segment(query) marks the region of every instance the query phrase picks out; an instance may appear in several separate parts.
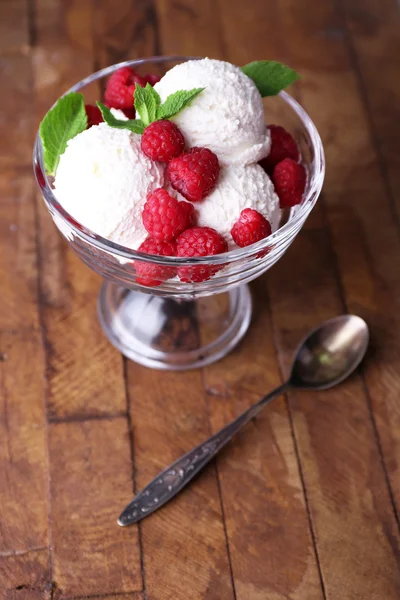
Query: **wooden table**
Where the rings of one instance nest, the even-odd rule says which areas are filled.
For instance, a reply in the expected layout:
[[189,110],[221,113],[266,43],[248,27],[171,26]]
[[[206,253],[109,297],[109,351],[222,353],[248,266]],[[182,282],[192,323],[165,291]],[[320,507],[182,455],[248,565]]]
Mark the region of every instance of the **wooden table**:
[[[400,599],[399,544],[400,476],[400,218],[399,73],[400,40],[399,11],[395,0],[32,0],[2,0],[0,8],[1,112],[1,206],[0,272],[2,288],[0,318],[1,364],[0,457],[0,599],[28,600],[94,597],[104,600],[396,600]],[[275,58],[293,65],[304,77],[294,91],[316,122],[324,141],[328,167],[323,196],[289,252],[267,275],[254,282],[255,316],[245,341],[229,357],[204,370],[177,374],[150,371],[122,358],[101,333],[94,308],[100,280],[73,255],[53,225],[35,187],[30,165],[33,135],[43,114],[62,91],[95,69],[127,58],[163,54],[206,55],[242,64],[257,58]],[[137,527],[118,528],[115,517],[135,490],[143,487],[161,467],[215,431],[264,393],[281,382],[296,343],[308,329],[323,320],[348,310],[367,319],[372,331],[372,349],[362,371],[339,388],[317,394],[292,392],[266,409],[182,496]]]

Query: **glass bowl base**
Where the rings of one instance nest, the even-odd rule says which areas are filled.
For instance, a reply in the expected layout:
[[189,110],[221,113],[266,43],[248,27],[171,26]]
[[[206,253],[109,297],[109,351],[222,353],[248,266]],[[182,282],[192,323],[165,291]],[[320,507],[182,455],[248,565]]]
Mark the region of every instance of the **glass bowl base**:
[[104,281],[99,294],[98,303],[98,314],[101,325],[110,342],[126,357],[138,363],[151,368],[177,371],[192,369],[210,364],[225,356],[235,347],[245,334],[250,324],[252,309],[251,295],[247,284],[234,288],[225,293],[198,298],[184,300],[147,294],[123,288]]

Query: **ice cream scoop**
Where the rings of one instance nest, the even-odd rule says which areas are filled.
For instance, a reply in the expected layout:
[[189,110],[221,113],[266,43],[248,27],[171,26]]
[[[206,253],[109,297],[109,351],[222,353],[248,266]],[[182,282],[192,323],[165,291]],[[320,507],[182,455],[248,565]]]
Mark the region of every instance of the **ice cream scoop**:
[[205,58],[200,60],[193,60],[182,63],[169,70],[155,86],[163,102],[171,94],[178,90],[205,87],[192,103],[172,119],[180,128],[189,147],[200,146],[207,147],[216,153],[222,165],[240,164],[244,165],[256,162],[267,156],[270,146],[270,137],[265,125],[262,98],[254,82],[242,72],[239,67],[223,61]]
[[[67,212],[88,229],[119,244],[136,249],[146,237],[147,233],[142,222],[142,211],[148,193],[164,185],[164,166],[147,158],[140,148],[141,136],[126,129],[117,129],[102,123],[86,130],[70,140],[64,153],[60,158],[55,180],[54,188],[57,199]],[[115,112],[115,116],[123,120],[123,113]]]
[[195,207],[199,226],[207,226],[216,229],[226,240],[231,250],[236,247],[231,236],[232,227],[239,217],[241,212],[245,208],[251,208],[261,213],[270,223],[273,232],[278,229],[281,213],[279,206],[279,198],[275,193],[273,184],[263,169],[257,163],[245,166],[226,166],[221,168],[218,184],[214,191],[202,201],[195,203]]

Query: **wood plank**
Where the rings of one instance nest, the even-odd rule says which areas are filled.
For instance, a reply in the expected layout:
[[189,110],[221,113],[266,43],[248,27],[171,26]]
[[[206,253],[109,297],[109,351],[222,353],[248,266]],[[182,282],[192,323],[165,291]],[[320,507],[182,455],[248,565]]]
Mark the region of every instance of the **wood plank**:
[[[373,360],[366,374],[380,440],[397,510],[398,518],[400,514],[400,415],[398,409],[398,390],[400,383],[396,365],[400,364],[398,341],[400,333],[400,319],[398,315],[400,282],[399,263],[398,221],[396,230],[396,216],[393,212],[392,201],[397,202],[397,215],[400,216],[400,206],[398,197],[400,154],[397,136],[399,84],[396,77],[392,77],[398,61],[398,50],[400,23],[398,8],[395,2],[367,0],[368,2],[353,1],[343,16],[343,26],[348,25],[356,53],[356,61],[359,67],[367,113],[360,124],[367,128],[370,120],[383,164],[380,170],[387,177],[386,184],[380,180],[377,168],[366,181],[357,181],[365,196],[366,210],[357,210],[366,239],[361,241],[367,253],[352,270],[357,269],[360,281],[364,281],[364,286],[351,286],[351,276],[344,252],[354,252],[354,239],[341,237],[343,251],[338,253],[349,307],[361,306],[373,325],[374,343],[376,347]],[[366,305],[364,298],[365,287],[373,292],[371,302]],[[335,236],[339,236],[341,229],[333,226]],[[333,214],[332,219],[342,217]],[[360,258],[360,251],[354,255]]]
[[0,333],[0,351],[2,359],[0,363],[1,385],[0,438],[0,478],[3,484],[0,488],[0,501],[3,516],[0,522],[0,554],[15,551],[22,552],[32,548],[48,546],[47,519],[48,515],[47,494],[47,464],[46,431],[43,406],[43,376],[44,368],[40,337],[34,330],[21,332]]
[[[146,600],[166,600],[172,597],[176,600],[201,600],[229,600],[234,599],[215,467],[211,466],[195,483],[166,507],[142,522],[141,529],[144,558]],[[128,372],[128,385],[132,420],[137,488],[142,489],[162,468],[210,435],[207,419],[207,411],[200,372],[173,373],[167,372],[158,374],[129,362],[127,366]]]
[[5,556],[1,556],[0,565],[0,600],[36,600],[43,599],[43,591],[51,591],[51,583],[49,569],[49,555],[48,548],[42,549],[33,549],[21,554]]
[[[49,375],[49,414],[51,419],[75,418],[89,415],[122,414],[126,407],[121,355],[107,341],[98,323],[96,311],[96,298],[101,279],[90,270],[68,249],[60,234],[53,224],[41,199],[38,194],[41,260],[41,294],[43,305],[43,318],[45,326]],[[93,9],[91,4],[71,0],[67,2],[40,0],[36,6],[37,44],[35,52],[35,80],[36,102],[38,119],[42,117],[59,94],[75,82],[92,71],[94,62],[92,29]],[[92,89],[92,95],[98,94],[98,90]]]
[[363,91],[363,100],[367,113],[367,117],[373,127],[372,136],[376,144],[382,162],[381,169],[388,179],[388,190],[397,209],[397,219],[400,220],[400,202],[397,191],[400,185],[400,148],[398,138],[400,86],[397,77],[393,76],[400,68],[400,16],[398,3],[394,0],[354,0],[350,3],[341,2],[342,17],[350,32],[349,40],[354,66],[358,72],[359,82]]
[[182,0],[178,2],[171,0],[157,0],[158,20],[160,32],[160,44],[164,55],[201,56],[208,56],[212,58],[223,58],[224,50],[224,41],[219,19],[219,8],[213,0],[204,0],[200,3],[195,0]]
[[0,140],[0,167],[2,171],[14,167],[31,167],[33,129],[32,124],[32,99],[31,95],[32,85],[31,59],[22,55],[0,56],[0,92],[2,96],[2,110],[0,114],[0,126],[2,133]]
[[[143,593],[137,592],[137,593],[125,594],[109,595],[105,596],[101,595],[102,596],[96,596],[92,597],[98,600],[145,600]],[[79,598],[75,598],[74,600],[80,600]]]
[[[398,394],[400,379],[396,365],[400,364],[398,341],[400,333],[400,244],[398,231],[379,171],[376,153],[371,143],[367,119],[359,93],[356,76],[352,72],[343,39],[330,41],[320,35],[318,48],[313,47],[322,62],[338,46],[336,71],[315,73],[303,62],[310,85],[305,89],[311,114],[318,113],[318,124],[325,137],[330,140],[326,146],[328,164],[335,162],[337,169],[328,169],[329,177],[328,215],[331,225],[335,248],[338,258],[346,302],[350,311],[354,311],[365,317],[371,327],[374,345],[373,358],[368,365],[365,376],[382,447],[386,458],[385,462],[398,512],[400,507],[400,487],[399,483],[400,453]],[[343,16],[336,15],[335,27],[343,31],[344,25]],[[321,103],[331,109],[323,112],[317,110]],[[342,127],[349,133],[342,136]],[[334,112],[337,116],[334,121],[331,116]],[[296,54],[300,60],[302,55]]]
[[116,519],[126,499],[127,490],[131,487],[130,445],[126,418],[114,418],[68,423],[50,424],[49,442],[51,453],[52,542],[53,552],[53,577],[62,597],[141,591],[142,587],[137,527],[121,528],[117,525]]
[[[243,431],[218,460],[218,467],[237,598],[312,599],[323,598],[294,444],[286,403],[283,398],[277,400]],[[281,380],[274,348],[265,275],[252,284],[254,314],[251,327],[239,349],[220,362],[205,369],[205,380],[209,396],[208,401],[213,431],[218,430],[253,403],[267,391],[280,385]]]
[[157,18],[154,0],[143,1],[139,0],[99,0],[96,4],[93,23],[95,34],[94,38],[96,62],[99,68],[114,64],[124,60],[156,55],[160,54],[157,35]]
[[[218,461],[218,468],[236,596],[238,600],[270,598],[322,599],[322,594],[289,421],[284,398],[245,431]],[[255,58],[266,58],[280,55],[280,30],[262,2],[246,7],[241,2],[219,2],[220,13],[216,16],[214,3],[181,2],[178,9],[175,2],[161,3],[160,17],[163,51],[167,54],[175,52],[196,55],[199,48],[210,47],[213,52],[212,57],[222,57],[241,65]],[[265,278],[254,286],[256,304],[253,324],[239,350],[212,366],[205,369],[205,382],[208,394],[207,402],[212,430],[215,431],[231,420],[267,390],[280,384],[280,375],[273,348],[269,313],[265,297]],[[197,28],[189,27],[190,20],[200,16],[201,23],[208,34],[207,46],[199,43]],[[215,23],[220,21],[222,29],[216,30]],[[182,40],[180,30],[186,30]]]
[[27,54],[29,51],[30,37],[29,32],[27,4],[26,0],[2,0],[0,7],[0,55],[18,53]]
[[3,172],[0,178],[0,240],[0,279],[2,283],[2,309],[0,313],[0,330],[19,331],[24,329],[39,328],[37,297],[37,270],[35,216],[34,195],[34,183],[31,176],[15,169]]
[[[198,482],[196,486],[181,496],[165,510],[155,514],[140,525],[143,553],[146,600],[183,599],[233,600],[233,593],[215,468],[211,468]],[[128,388],[134,447],[135,482],[139,490],[163,467],[209,434],[201,373],[158,373],[127,361]],[[97,44],[96,56],[100,66],[130,57],[160,53],[155,16],[155,3],[129,2],[132,17],[129,27],[114,28],[115,18],[113,5],[101,1],[100,10],[104,12],[98,18],[97,40],[107,39],[106,45]],[[132,491],[130,487],[120,509],[130,498]],[[198,11],[202,13],[200,5]]]
[[[99,278],[80,262],[67,247],[51,221],[39,196],[38,207],[40,230],[41,286],[42,311],[46,335],[46,354],[48,368],[49,417],[51,421],[49,445],[52,469],[51,497],[52,501],[53,579],[61,597],[124,593],[138,591],[142,586],[137,528],[125,532],[118,527],[116,520],[127,489],[132,487],[130,448],[126,418],[108,419],[113,415],[126,414],[126,401],[122,358],[104,337],[98,324],[95,307]],[[36,5],[37,45],[35,52],[35,88],[38,120],[62,91],[93,70],[94,60],[92,27],[94,3],[68,2],[41,0]],[[100,95],[96,86],[88,96],[89,102]]]
[[[308,393],[291,395],[291,408],[325,586],[328,597],[354,598],[355,594],[370,598],[398,598],[400,582],[396,561],[399,555],[399,536],[363,386],[357,377],[341,388],[310,397]],[[341,29],[334,8],[330,3],[303,3],[301,8],[292,0],[280,0],[285,36],[293,64],[303,75],[302,95],[306,106],[315,118],[325,140],[330,174],[328,178],[324,196],[329,216],[340,213],[344,204],[343,215],[352,213],[357,225],[352,234],[363,231],[361,239],[356,238],[357,256],[365,252],[365,236],[368,244],[376,238],[370,227],[365,231],[368,220],[393,244],[393,224],[388,221],[384,200],[375,193],[380,185],[374,152],[370,144],[353,74],[349,65],[342,36],[327,34]],[[295,249],[270,274],[269,287],[279,350],[283,368],[288,368],[288,349],[294,348],[300,336],[312,325],[343,310],[343,303],[332,265],[334,260],[327,231],[323,228],[301,234],[295,244]],[[352,255],[345,255],[339,244],[345,233],[335,232],[335,251],[342,256],[341,268],[352,261]],[[369,266],[385,261],[385,248],[376,246],[374,260],[368,255]],[[379,200],[381,207],[379,215],[372,209]],[[385,227],[380,229],[377,219],[385,221]]]

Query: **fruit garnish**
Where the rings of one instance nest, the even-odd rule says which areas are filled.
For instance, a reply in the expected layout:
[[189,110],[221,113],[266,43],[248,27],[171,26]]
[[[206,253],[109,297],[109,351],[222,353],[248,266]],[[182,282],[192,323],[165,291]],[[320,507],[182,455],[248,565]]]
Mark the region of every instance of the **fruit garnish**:
[[287,157],[286,159],[276,165],[273,172],[272,179],[275,189],[280,201],[281,208],[294,206],[301,203],[306,184],[306,172],[304,166]]
[[146,83],[150,83],[153,87],[157,82],[159,82],[161,78],[159,75],[155,74],[148,73],[143,76],[143,78]]
[[85,108],[87,115],[88,122],[87,127],[88,129],[92,126],[100,124],[103,120],[102,115],[100,109],[96,106],[89,104],[85,104]]
[[58,165],[60,157],[64,152],[68,141],[87,129],[88,121],[83,94],[72,92],[58,99],[55,105],[45,116],[40,125],[39,132],[43,149],[43,157],[45,170],[48,175],[55,175]]
[[206,197],[215,187],[217,182],[220,170],[219,162],[216,154],[207,148],[192,147],[189,151],[170,161],[167,168],[167,174],[172,187],[181,193],[187,199],[193,202],[199,201]]
[[267,173],[272,174],[274,167],[286,158],[290,158],[298,163],[300,156],[299,149],[292,135],[281,126],[275,125],[271,125],[268,127],[271,138],[271,144],[270,151],[266,158],[262,159],[259,164],[262,166]]
[[129,109],[133,107],[133,100],[135,89],[137,85],[145,86],[147,81],[146,79],[138,74],[130,67],[122,67],[113,73],[108,80],[105,91],[105,102],[110,108],[123,109]]
[[184,151],[185,145],[185,140],[180,130],[176,124],[171,121],[163,120],[152,122],[145,130],[141,139],[141,148],[145,155],[152,160],[163,162],[168,162],[173,158],[177,157]]
[[242,210],[239,218],[233,226],[231,230],[231,234],[234,241],[239,247],[246,247],[263,239],[272,233],[271,226],[269,222],[262,214],[255,210],[250,208],[247,208]]
[[[153,264],[145,261],[135,260],[135,266],[137,275],[136,280],[139,284],[146,286],[158,286],[164,281],[175,276],[175,271],[174,267],[169,267],[162,265]],[[165,256],[176,256],[176,242],[163,242],[148,238],[139,246],[138,251],[141,252],[152,255]]]
[[293,69],[279,62],[275,61],[260,60],[251,62],[241,68],[244,73],[254,82],[262,97],[277,95],[281,91],[290,85],[300,77]]
[[[214,255],[226,252],[228,248],[226,241],[215,229],[208,227],[196,227],[185,230],[179,237],[176,242],[177,246],[177,256],[190,258],[198,256],[205,256]],[[178,275],[181,281],[190,283],[207,281],[213,275],[223,268],[224,265],[210,265],[196,265],[178,268]]]
[[101,110],[103,117],[107,124],[113,127],[128,129],[137,133],[143,133],[144,129],[153,122],[163,119],[169,119],[176,115],[193,101],[205,88],[194,88],[190,90],[180,90],[170,95],[166,98],[165,102],[161,103],[161,98],[155,89],[148,82],[144,88],[137,84],[134,92],[134,107],[140,119],[121,121],[115,118],[110,111],[104,104],[97,102],[97,105]]
[[193,205],[184,201],[179,201],[173,197],[164,188],[159,188],[149,194],[143,209],[142,218],[144,226],[152,239],[163,241],[170,241],[176,238],[186,229],[194,224],[194,209]]

